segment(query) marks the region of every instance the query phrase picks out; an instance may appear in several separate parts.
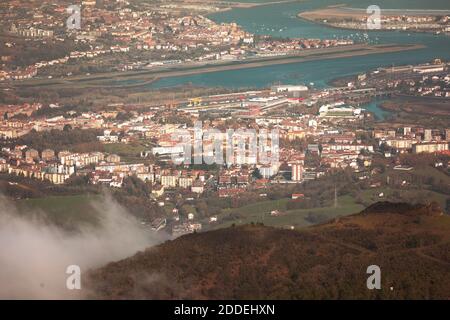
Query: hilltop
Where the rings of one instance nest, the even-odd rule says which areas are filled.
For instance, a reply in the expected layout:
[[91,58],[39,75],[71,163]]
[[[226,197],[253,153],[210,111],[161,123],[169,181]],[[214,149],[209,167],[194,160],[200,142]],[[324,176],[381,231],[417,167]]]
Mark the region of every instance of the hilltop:
[[[113,299],[432,299],[445,299],[450,297],[450,216],[446,215],[435,205],[414,205],[383,202],[371,206],[356,215],[339,218],[324,224],[297,231],[272,228],[261,225],[248,225],[195,234],[187,235],[139,253],[132,257],[89,272],[85,280],[85,288],[89,288],[88,298]],[[367,267],[374,264],[380,266],[382,290],[367,290]]]

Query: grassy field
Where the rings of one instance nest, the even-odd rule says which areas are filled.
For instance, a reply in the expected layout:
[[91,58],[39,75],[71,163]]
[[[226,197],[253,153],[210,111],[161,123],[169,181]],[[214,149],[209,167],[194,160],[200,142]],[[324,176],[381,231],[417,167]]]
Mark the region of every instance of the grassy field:
[[[442,209],[446,208],[447,195],[432,191],[407,188],[396,189],[387,187],[362,190],[356,195],[347,195],[338,197],[337,206],[332,206],[303,209],[287,210],[287,204],[291,201],[290,197],[277,200],[268,200],[252,203],[239,208],[231,208],[225,209],[218,216],[218,223],[209,225],[207,218],[202,221],[206,230],[228,227],[233,224],[240,225],[254,223],[264,223],[265,225],[284,228],[302,228],[338,217],[354,214],[363,210],[365,206],[359,203],[370,204],[380,201],[426,202],[435,201],[439,203]],[[22,214],[45,212],[48,219],[56,224],[66,227],[76,226],[80,223],[95,223],[96,209],[91,202],[103,199],[101,195],[75,195],[71,196],[55,196],[17,201],[16,204]],[[447,182],[448,177],[437,169],[429,167],[425,169],[420,169],[416,174],[442,179]],[[197,216],[196,208],[191,204],[184,204],[183,211],[193,213]],[[166,202],[164,209],[167,215],[171,217],[174,203]],[[128,148],[122,152],[135,152],[132,146],[124,146]],[[271,216],[271,212],[275,210],[281,211],[279,216]],[[107,145],[113,148],[115,145]]]
[[141,151],[149,150],[151,147],[145,145],[143,141],[138,143],[129,143],[131,144],[117,143],[105,144],[104,146],[105,152],[112,154],[116,154],[120,156],[122,161],[133,162],[141,162],[144,160],[140,156]]
[[[214,229],[228,227],[233,224],[238,225],[253,223],[263,223],[268,226],[293,228],[300,228],[305,227],[338,217],[357,213],[364,209],[364,205],[357,203],[356,198],[350,195],[338,197],[338,204],[336,208],[334,206],[303,209],[287,210],[286,204],[291,200],[287,197],[279,200],[270,200],[254,203],[238,208],[225,209],[222,213],[218,215],[218,223],[210,227]],[[374,188],[361,191],[358,195],[358,199],[369,205],[379,201],[389,201],[393,202],[404,201],[409,202],[409,199],[415,199],[419,202],[423,200],[429,202],[434,201],[438,202],[442,209],[446,208],[447,195],[436,192],[427,190],[407,189],[379,188]],[[442,173],[432,167],[430,169],[420,173],[434,176],[437,178],[442,178]],[[271,211],[275,210],[281,211],[281,215],[277,216],[271,216]],[[417,198],[419,193],[421,199]]]
[[[265,225],[279,227],[289,227],[300,228],[315,224],[304,218],[314,216],[322,221],[325,221],[340,216],[350,215],[361,211],[365,207],[356,203],[352,197],[348,196],[343,196],[338,198],[338,204],[336,208],[334,206],[328,207],[306,209],[286,210],[286,204],[291,200],[287,198],[276,200],[269,200],[247,205],[243,207],[234,209],[226,209],[223,213],[218,216],[219,223],[213,226],[214,229],[227,227],[233,224],[239,225],[252,223],[264,223]],[[271,211],[278,210],[283,214],[277,216],[271,216]]]
[[173,210],[175,207],[175,205],[174,204],[169,202],[165,202],[165,204],[163,208],[165,213],[168,215],[172,215],[173,214]]
[[[384,200],[393,201],[406,201],[406,199],[412,199],[416,198],[418,193],[428,201],[437,201],[443,210],[446,205],[447,196],[443,194],[432,191],[426,190],[407,190],[387,188],[376,188],[374,189],[366,190],[360,194],[362,199],[364,202],[373,203],[379,201],[386,201]],[[400,199],[396,199],[394,192],[396,192],[400,195]],[[383,193],[383,197],[379,197],[380,193]]]
[[44,214],[51,221],[58,225],[68,227],[82,223],[96,223],[96,210],[92,203],[94,201],[98,201],[102,199],[99,195],[88,195],[56,196],[23,200],[16,202],[17,207],[20,213],[25,215],[31,213]]

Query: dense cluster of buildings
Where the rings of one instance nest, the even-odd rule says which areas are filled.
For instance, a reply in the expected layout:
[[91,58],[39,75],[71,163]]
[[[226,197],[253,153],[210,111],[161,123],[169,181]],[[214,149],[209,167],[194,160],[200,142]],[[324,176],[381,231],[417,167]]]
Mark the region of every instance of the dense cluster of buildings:
[[[233,198],[246,191],[263,190],[269,185],[298,184],[341,170],[349,170],[364,178],[369,176],[375,154],[390,158],[402,153],[421,154],[449,153],[450,129],[413,126],[402,127],[386,125],[381,129],[363,129],[366,120],[373,121],[372,115],[357,105],[358,98],[370,99],[382,91],[446,99],[450,97],[450,80],[447,63],[436,61],[427,65],[381,68],[371,73],[358,76],[357,81],[341,88],[313,89],[304,85],[276,85],[268,89],[192,98],[171,107],[159,106],[110,105],[100,111],[77,112],[60,106],[57,102],[47,105],[32,103],[0,106],[0,138],[3,143],[0,158],[0,173],[62,184],[75,177],[85,177],[89,184],[121,189],[128,177],[134,177],[148,184],[153,199],[162,207],[168,194],[179,193],[194,198],[214,194],[221,198]],[[168,67],[179,64],[214,61],[228,61],[294,54],[303,50],[352,45],[353,40],[289,39],[276,39],[272,37],[256,37],[233,23],[216,23],[199,14],[191,14],[168,7],[156,8],[151,5],[138,8],[125,1],[82,1],[82,24],[80,29],[68,29],[66,25],[68,3],[48,4],[25,13],[13,9],[23,5],[23,9],[31,6],[24,1],[16,0],[0,4],[1,25],[13,35],[31,43],[48,42],[69,42],[77,47],[55,58],[12,69],[15,57],[7,53],[1,56],[0,80],[20,80],[35,77],[40,69],[72,63],[79,59],[107,58],[119,54],[124,63],[115,67],[121,70]],[[33,145],[24,145],[20,138],[34,131],[69,130],[74,129],[97,129],[94,146],[112,144],[119,150],[122,145],[138,145],[140,154],[131,161],[125,156],[97,149],[84,152],[72,150],[46,148],[41,150]],[[409,24],[429,28],[449,20],[434,21],[427,17],[391,17],[383,17],[383,26]],[[187,221],[180,222],[173,230],[178,234],[200,230],[201,226],[190,212]],[[151,224],[158,231],[166,226],[166,219],[160,218]],[[46,109],[62,108],[57,116],[46,116]],[[10,41],[3,46],[12,50],[16,44]],[[125,111],[127,117],[118,117]]]
[[53,31],[49,30],[46,30],[32,27],[26,28],[19,28],[14,24],[11,25],[10,31],[12,34],[28,38],[49,38],[53,37]]
[[[135,177],[148,184],[151,189],[151,197],[159,206],[165,206],[168,195],[179,193],[191,199],[213,194],[220,198],[234,198],[247,191],[255,191],[264,195],[264,190],[271,185],[303,183],[340,170],[350,170],[365,180],[371,175],[373,158],[376,154],[391,158],[403,153],[420,154],[449,154],[450,129],[428,128],[419,125],[402,127],[386,124],[379,128],[355,131],[355,125],[360,125],[372,117],[366,110],[353,106],[345,98],[356,93],[373,91],[349,88],[313,90],[303,85],[277,85],[269,89],[233,93],[190,99],[174,108],[159,107],[141,108],[119,104],[97,111],[78,113],[68,110],[55,117],[42,116],[35,113],[44,108],[63,108],[56,103],[50,105],[30,104],[0,106],[0,113],[3,119],[0,126],[1,139],[9,145],[1,149],[0,172],[62,185],[77,176],[85,177],[90,184],[122,189],[127,177]],[[81,153],[70,150],[37,149],[15,142],[31,131],[65,130],[66,126],[83,129],[96,129],[102,133],[95,136],[98,142],[106,145],[141,144],[141,153],[130,162],[116,154],[96,150]],[[179,235],[200,230],[203,225],[193,216],[174,224],[173,234]],[[252,153],[252,141],[246,133],[256,132],[257,152],[265,151],[271,161],[263,163],[259,153]],[[154,230],[165,228],[167,222],[164,218],[159,218],[151,223]],[[212,166],[204,166],[206,157],[214,158],[219,153],[223,155],[221,163],[212,162]],[[201,168],[176,161],[196,158],[200,159]],[[121,110],[131,109],[127,118],[118,117]],[[260,132],[269,133],[260,144]],[[296,108],[302,108],[308,112],[292,113]],[[215,136],[209,136],[210,130],[214,130]],[[228,154],[235,156],[229,162]],[[228,129],[233,128],[231,137]]]
[[[336,15],[327,19],[322,19],[322,21],[335,27],[351,29],[364,30],[375,28],[370,25],[379,22],[379,29],[384,30],[419,31],[426,32],[434,32],[438,33],[450,31],[448,26],[450,17],[447,10],[442,13],[434,13],[425,11],[420,14],[414,12],[410,13],[405,12],[401,14],[391,13],[387,10],[382,10],[379,20],[375,20],[374,18],[365,14],[357,14],[345,13],[343,12],[341,16]],[[383,15],[383,11],[387,12]]]
[[36,150],[23,145],[16,145],[13,149],[4,147],[1,152],[7,157],[5,158],[0,158],[1,166],[0,165],[1,172],[32,179],[45,180],[55,184],[62,184],[75,173],[75,166],[65,165],[56,156],[54,151],[50,149],[45,149],[40,153]]
[[358,76],[356,81],[349,83],[349,85],[361,87],[371,87],[380,90],[396,90],[401,93],[411,96],[445,98],[450,98],[450,84],[449,63],[442,62],[440,59],[436,59],[431,63],[416,65],[409,65],[385,67],[380,68],[367,74],[362,74]]
[[[165,190],[173,188],[184,188],[198,194],[204,191],[206,181],[211,180],[220,196],[227,197],[242,188],[251,188],[262,182],[256,182],[253,173],[256,169],[265,183],[296,183],[316,178],[331,170],[350,168],[356,171],[364,170],[371,165],[371,155],[376,151],[384,150],[386,157],[396,153],[429,153],[444,152],[448,150],[449,133],[427,128],[414,128],[375,130],[369,133],[374,139],[372,143],[363,142],[348,125],[363,121],[368,115],[364,109],[354,107],[342,101],[321,104],[316,113],[277,116],[275,110],[328,101],[330,97],[328,90],[316,90],[310,93],[307,86],[280,85],[268,90],[239,93],[239,98],[234,94],[205,97],[203,103],[181,105],[175,110],[169,110],[163,106],[146,111],[133,111],[130,119],[117,120],[118,111],[113,110],[75,114],[67,112],[65,116],[47,117],[33,117],[34,113],[42,108],[41,104],[26,104],[18,106],[0,106],[0,112],[4,119],[0,126],[0,135],[3,140],[12,141],[32,131],[62,130],[66,127],[104,130],[96,139],[103,144],[126,144],[138,141],[152,141],[153,146],[141,152],[142,163],[123,163],[118,155],[95,152],[78,154],[70,151],[33,150],[26,145],[4,150],[3,171],[51,181],[55,183],[63,183],[72,173],[88,175],[91,183],[120,187],[125,177],[133,175],[155,186],[154,193],[156,197],[163,195]],[[194,121],[206,112],[214,114],[215,110],[223,110],[228,107],[226,114],[201,123],[202,129],[182,123],[167,123],[160,120],[170,115],[177,115],[182,119],[188,118]],[[198,156],[202,163],[208,157],[223,160],[219,173],[193,170],[184,162],[187,158],[195,160]],[[254,130],[257,134],[264,131],[268,133],[263,145],[258,145],[258,153],[250,153],[250,141],[245,130]],[[241,131],[235,129],[230,141],[224,124],[231,119]],[[314,166],[304,162],[307,157],[317,157],[320,162]],[[271,161],[262,164],[260,154],[261,149],[265,151]],[[300,141],[309,141],[300,147],[291,145]],[[215,130],[215,136],[206,136],[210,128]],[[240,153],[239,145],[243,142],[248,146]],[[13,117],[21,114],[31,117],[24,119]],[[150,157],[160,163],[147,164]],[[195,144],[199,136],[201,145],[196,149]],[[273,131],[277,134],[277,145],[272,135]],[[174,164],[180,165],[182,169],[172,169]],[[61,108],[56,104],[51,104],[50,108]],[[214,158],[219,152],[223,157]],[[304,98],[292,98],[300,94]],[[180,140],[180,129],[184,137]],[[276,158],[269,157],[276,153]]]
[[[445,132],[421,127],[411,128],[413,127],[405,127],[398,130],[391,129],[379,130],[375,130],[373,133],[379,144],[387,146],[399,153],[413,153],[417,154],[422,153],[447,153],[449,149],[450,134],[450,130],[446,128]],[[391,154],[390,150],[384,153],[390,156]]]
[[[288,41],[281,41],[265,37],[260,41],[256,41],[255,36],[234,23],[217,23],[198,13],[186,14],[184,10],[162,9],[158,4],[138,7],[125,1],[106,0],[99,3],[95,1],[82,1],[80,28],[68,28],[66,24],[69,17],[67,8],[74,3],[62,2],[51,4],[44,1],[41,7],[33,7],[26,16],[14,8],[21,7],[25,9],[31,7],[26,1],[16,0],[0,5],[1,26],[12,34],[30,42],[73,43],[77,49],[59,53],[59,57],[48,60],[36,61],[32,64],[16,66],[14,53],[8,54],[9,48],[14,52],[16,44],[12,42],[5,43],[7,51],[2,57],[3,64],[0,70],[0,81],[29,79],[39,74],[41,68],[56,68],[61,65],[68,64],[73,65],[77,59],[95,59],[102,56],[98,61],[105,61],[105,55],[120,54],[123,62],[112,69],[123,71],[145,68],[151,68],[176,64],[185,64],[200,63],[204,61],[223,61],[247,59],[258,57],[292,54],[305,49],[323,48],[353,44],[352,40],[293,39]],[[130,54],[138,52],[146,52],[141,60]],[[71,71],[63,76],[73,75]]]
[[257,53],[256,54],[260,56],[268,56],[272,55],[281,54],[294,53],[300,50],[316,48],[325,48],[337,46],[341,46],[350,45],[354,44],[354,41],[350,39],[291,39],[282,41],[280,40],[274,40],[269,38],[269,39],[260,41],[256,43],[255,48]]

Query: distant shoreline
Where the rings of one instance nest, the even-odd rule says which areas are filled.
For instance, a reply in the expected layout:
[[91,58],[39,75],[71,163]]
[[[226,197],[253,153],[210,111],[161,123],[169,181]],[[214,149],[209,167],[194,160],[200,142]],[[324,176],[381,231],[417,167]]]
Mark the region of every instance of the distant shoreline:
[[280,1],[262,2],[241,2],[219,1],[215,1],[211,2],[211,4],[215,4],[224,5],[224,7],[214,12],[208,13],[208,15],[213,14],[225,12],[235,9],[248,9],[265,6],[288,3],[301,2],[306,1],[304,0],[278,0]]
[[[355,18],[365,16],[369,15],[368,14],[365,9],[359,8],[347,7],[343,5],[338,6],[330,6],[325,8],[307,11],[300,12],[297,16],[308,19],[314,19],[311,17],[316,17],[316,19],[322,19],[342,17],[351,18]],[[436,10],[438,9],[381,9],[381,14],[386,16],[402,14],[403,15],[418,15],[431,15],[433,16],[446,15],[450,14],[450,10],[444,9]]]
[[[444,9],[381,9],[382,13],[392,14],[405,13],[416,15],[420,15],[424,14],[425,15],[429,14],[433,15],[450,14],[450,10]],[[333,7],[336,9],[344,11],[349,10],[347,11],[361,12],[365,14],[366,14],[366,9],[361,8],[357,8],[342,6],[338,6],[340,7]]]
[[[257,68],[266,66],[287,64],[319,60],[323,60],[392,52],[397,52],[424,48],[426,46],[420,45],[368,45],[363,44],[339,47],[307,50],[296,55],[265,58],[254,60],[249,60],[234,62],[227,62],[215,65],[208,64],[194,67],[187,67],[173,68],[162,70],[151,70],[120,72],[113,72],[88,76],[83,76],[61,79],[35,79],[18,82],[11,84],[21,87],[37,87],[44,86],[48,88],[53,87],[82,87],[86,86],[107,87],[137,87],[147,85],[154,81],[166,78],[192,75],[234,70]],[[125,84],[113,85],[110,81],[128,81],[126,80],[143,81],[143,83]]]
[[215,3],[227,5],[229,5],[230,6],[228,10],[234,8],[251,8],[263,6],[267,6],[277,4],[289,3],[298,2],[302,2],[305,0],[277,0],[279,1],[263,2],[242,2],[236,1],[238,2],[222,1],[216,1],[211,3]]
[[[371,31],[371,30],[363,27],[359,24],[352,26],[351,24],[341,25],[347,20],[359,20],[367,18],[368,14],[365,9],[340,6],[334,6],[315,10],[299,12],[297,18],[310,22],[323,25],[329,27],[338,29],[358,31]],[[420,15],[438,17],[438,16],[450,14],[450,10],[418,9],[382,9],[381,12],[382,16],[394,16],[401,15],[422,16]],[[390,31],[411,32],[409,33],[420,32],[433,33],[437,31],[435,28],[409,28],[405,29],[398,27],[400,28],[382,28],[376,31]]]

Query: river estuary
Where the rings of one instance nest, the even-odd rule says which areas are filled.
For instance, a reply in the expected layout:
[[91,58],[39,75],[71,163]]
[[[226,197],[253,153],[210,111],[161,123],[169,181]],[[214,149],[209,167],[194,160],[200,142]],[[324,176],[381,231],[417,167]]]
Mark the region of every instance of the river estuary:
[[[386,53],[364,56],[305,62],[248,69],[225,71],[162,79],[151,84],[149,88],[156,88],[176,86],[188,83],[203,86],[221,86],[233,88],[244,87],[258,88],[266,87],[279,82],[287,84],[301,83],[308,84],[313,83],[316,88],[326,87],[328,82],[334,78],[346,75],[365,72],[381,66],[387,66],[428,62],[435,58],[450,60],[450,35],[439,35],[423,33],[413,33],[393,31],[369,31],[368,38],[370,43],[406,43],[427,45],[424,49],[394,53]],[[297,18],[299,12],[343,3],[337,0],[306,0],[295,2],[289,2],[244,9],[235,9],[208,16],[216,22],[235,22],[251,32],[258,34],[269,34],[282,37],[324,38],[351,38],[355,40],[361,39],[363,32],[337,29],[313,23]],[[398,0],[394,1],[384,0],[346,0],[346,4],[351,7],[364,8],[372,4],[377,4],[382,9],[450,9],[450,0]],[[249,2],[269,2],[270,0],[254,0]]]

